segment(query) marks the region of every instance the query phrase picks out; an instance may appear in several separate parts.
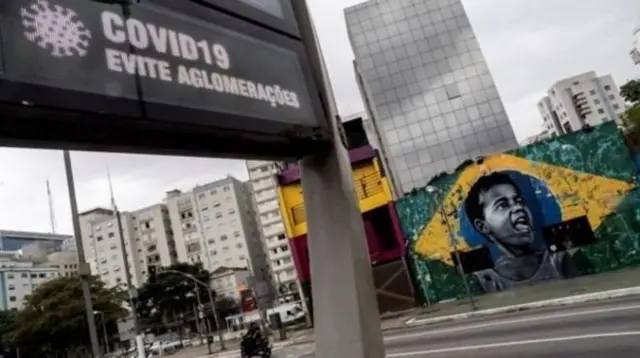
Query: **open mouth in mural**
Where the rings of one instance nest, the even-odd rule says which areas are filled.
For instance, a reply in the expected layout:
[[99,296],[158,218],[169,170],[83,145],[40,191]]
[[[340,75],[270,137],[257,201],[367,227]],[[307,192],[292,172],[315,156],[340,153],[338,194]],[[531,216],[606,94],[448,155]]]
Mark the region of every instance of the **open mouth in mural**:
[[526,214],[522,213],[520,214],[515,214],[513,218],[512,219],[512,224],[515,229],[520,232],[531,232],[532,230],[532,226],[530,221]]

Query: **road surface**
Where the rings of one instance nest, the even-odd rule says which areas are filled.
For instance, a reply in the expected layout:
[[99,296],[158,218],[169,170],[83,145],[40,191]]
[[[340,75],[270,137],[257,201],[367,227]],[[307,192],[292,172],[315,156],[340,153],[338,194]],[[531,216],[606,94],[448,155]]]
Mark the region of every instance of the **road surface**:
[[[540,358],[601,358],[605,357],[628,358],[640,358],[640,296],[624,299],[607,301],[576,306],[559,307],[473,319],[419,327],[389,333],[385,336],[386,354],[388,358]],[[277,350],[274,355],[277,358],[315,358],[313,344],[288,346]]]

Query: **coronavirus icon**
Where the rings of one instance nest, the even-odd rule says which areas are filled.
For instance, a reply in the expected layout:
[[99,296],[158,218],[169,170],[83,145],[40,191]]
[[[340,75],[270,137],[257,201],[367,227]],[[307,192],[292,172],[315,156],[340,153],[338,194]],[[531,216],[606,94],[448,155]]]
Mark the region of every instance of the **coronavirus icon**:
[[25,35],[27,39],[42,48],[49,51],[52,56],[60,58],[77,56],[82,57],[87,55],[91,37],[91,33],[79,19],[76,12],[71,9],[56,5],[50,4],[48,0],[36,0],[27,7],[21,9],[21,15],[23,24],[25,28]]

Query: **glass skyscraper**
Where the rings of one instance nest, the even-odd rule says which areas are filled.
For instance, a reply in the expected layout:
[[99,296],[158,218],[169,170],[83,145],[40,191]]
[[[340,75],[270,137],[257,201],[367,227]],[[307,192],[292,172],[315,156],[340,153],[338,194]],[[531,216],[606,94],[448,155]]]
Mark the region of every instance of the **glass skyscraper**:
[[462,4],[460,0],[372,0],[346,9],[345,14],[350,39],[356,58],[356,72],[364,99],[379,134],[386,163],[391,172],[397,195],[425,186],[430,178],[444,171],[450,172],[466,160],[516,147],[517,142],[496,87]]

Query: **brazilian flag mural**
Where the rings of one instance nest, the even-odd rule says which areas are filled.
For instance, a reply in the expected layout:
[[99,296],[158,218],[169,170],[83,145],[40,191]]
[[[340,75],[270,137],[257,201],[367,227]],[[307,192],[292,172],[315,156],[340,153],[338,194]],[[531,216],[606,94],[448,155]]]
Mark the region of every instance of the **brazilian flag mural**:
[[[587,131],[577,132],[506,152],[488,156],[460,168],[454,173],[440,176],[423,189],[417,190],[398,201],[397,209],[423,295],[434,301],[462,297],[465,293],[462,281],[453,266],[451,255],[454,246],[461,251],[481,246],[488,247],[495,267],[472,274],[473,289],[478,293],[502,291],[547,280],[566,278],[619,269],[640,264],[640,194],[637,168],[621,134],[614,123],[607,123]],[[541,228],[585,215],[596,235],[596,243],[573,250],[552,253],[547,250]]]

